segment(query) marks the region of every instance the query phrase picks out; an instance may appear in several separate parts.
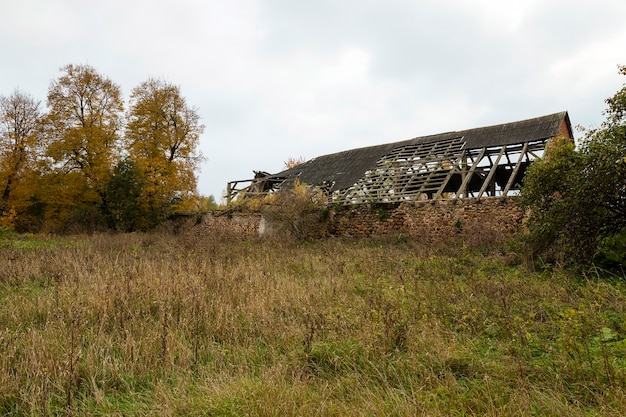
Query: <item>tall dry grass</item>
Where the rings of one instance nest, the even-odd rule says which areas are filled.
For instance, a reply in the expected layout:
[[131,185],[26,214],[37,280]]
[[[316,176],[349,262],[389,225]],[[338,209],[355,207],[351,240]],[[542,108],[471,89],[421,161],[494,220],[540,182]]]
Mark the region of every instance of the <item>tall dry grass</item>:
[[8,246],[0,249],[0,410],[6,415],[513,415],[623,415],[626,411],[626,346],[624,326],[626,299],[622,281],[571,276],[559,269],[532,275],[506,263],[506,256],[458,250],[444,253],[405,239],[347,241],[338,239],[304,243],[222,239],[185,232],[176,236],[162,234],[99,235],[55,240],[55,244],[37,247]]

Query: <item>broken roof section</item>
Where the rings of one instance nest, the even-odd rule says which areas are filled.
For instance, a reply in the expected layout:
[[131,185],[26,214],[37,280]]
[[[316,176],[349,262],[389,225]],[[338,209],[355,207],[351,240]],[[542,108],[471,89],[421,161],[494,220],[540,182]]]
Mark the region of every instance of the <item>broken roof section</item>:
[[531,161],[542,156],[547,141],[558,136],[573,138],[571,125],[567,111],[535,118],[498,125],[420,137],[393,143],[355,149],[317,157],[287,170],[252,180],[248,189],[265,192],[291,187],[296,179],[308,185],[320,187],[326,190],[332,202],[349,204],[369,202],[399,202],[411,200],[426,200],[491,196],[505,196],[518,192],[526,168]]

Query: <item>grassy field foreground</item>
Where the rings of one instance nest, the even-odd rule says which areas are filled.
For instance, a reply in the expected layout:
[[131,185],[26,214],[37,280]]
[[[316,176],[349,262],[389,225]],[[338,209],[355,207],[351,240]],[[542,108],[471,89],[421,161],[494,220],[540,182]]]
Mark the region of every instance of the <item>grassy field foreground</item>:
[[529,274],[501,254],[480,254],[467,250],[437,252],[405,239],[347,241],[334,239],[301,244],[264,241],[225,242],[206,237],[132,234],[66,238],[49,241],[3,238],[0,247],[0,413],[4,415],[221,415],[304,416],[351,415],[506,416],[511,415],[626,416],[626,294],[623,277],[611,279],[569,274],[559,269]]

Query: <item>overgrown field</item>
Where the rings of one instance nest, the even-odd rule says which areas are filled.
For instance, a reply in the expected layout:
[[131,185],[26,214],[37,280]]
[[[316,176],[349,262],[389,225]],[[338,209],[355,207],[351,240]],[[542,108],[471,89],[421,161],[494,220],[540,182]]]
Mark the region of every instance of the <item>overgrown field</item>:
[[4,415],[134,415],[387,416],[391,415],[464,416],[473,415],[626,416],[626,293],[623,277],[600,277],[592,273],[575,275],[556,268],[528,274],[507,255],[466,250],[435,250],[405,239],[347,241],[334,239],[309,243],[283,243],[272,241],[229,241],[189,235],[134,234],[63,238],[48,241],[4,236],[0,241],[0,412]]

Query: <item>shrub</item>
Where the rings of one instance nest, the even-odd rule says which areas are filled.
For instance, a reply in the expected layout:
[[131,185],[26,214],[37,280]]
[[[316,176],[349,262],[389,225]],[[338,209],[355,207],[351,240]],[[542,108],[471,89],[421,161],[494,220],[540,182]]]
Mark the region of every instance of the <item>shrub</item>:
[[327,200],[322,190],[307,185],[296,181],[292,189],[279,191],[264,201],[265,203],[260,210],[266,224],[271,231],[272,235],[283,237],[290,237],[300,240],[322,237],[327,234],[324,212]]
[[[531,253],[561,257],[566,263],[591,262],[603,249],[603,241],[625,231],[626,225],[626,85],[606,102],[609,106],[605,113],[607,119],[599,129],[587,130],[577,149],[572,141],[564,139],[555,140],[546,151],[545,158],[532,164],[529,168],[522,191],[522,204],[530,213],[527,241]],[[626,76],[626,66],[621,66],[619,71]]]

